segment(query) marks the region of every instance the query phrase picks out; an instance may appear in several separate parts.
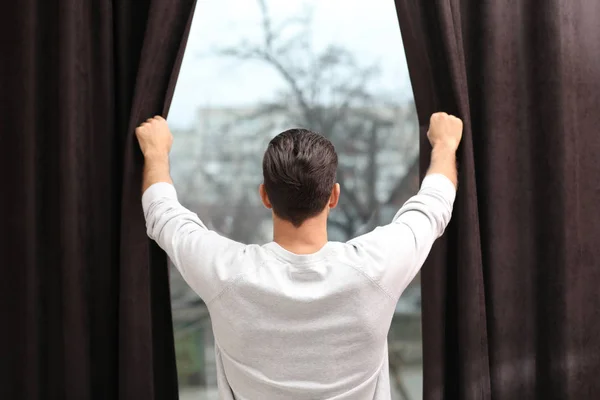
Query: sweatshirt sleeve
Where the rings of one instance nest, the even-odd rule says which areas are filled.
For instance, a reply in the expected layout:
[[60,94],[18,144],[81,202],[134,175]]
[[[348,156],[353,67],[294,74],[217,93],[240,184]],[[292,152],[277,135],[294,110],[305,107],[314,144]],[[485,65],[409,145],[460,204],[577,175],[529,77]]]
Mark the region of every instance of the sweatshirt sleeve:
[[142,197],[142,204],[145,217],[148,236],[153,240],[165,251],[190,287],[207,303],[217,296],[229,280],[238,275],[241,271],[242,264],[239,259],[245,253],[245,246],[221,236],[215,232],[207,229],[198,216],[181,205],[178,200],[175,188],[170,184],[162,182],[153,185],[146,190]]
[[433,174],[426,177],[423,181],[419,192],[405,203],[397,213],[390,224],[377,228],[371,232],[349,241],[364,262],[361,268],[396,300],[420,270],[430,251],[435,240],[443,234],[451,218],[456,192],[454,185],[448,178],[440,174]]

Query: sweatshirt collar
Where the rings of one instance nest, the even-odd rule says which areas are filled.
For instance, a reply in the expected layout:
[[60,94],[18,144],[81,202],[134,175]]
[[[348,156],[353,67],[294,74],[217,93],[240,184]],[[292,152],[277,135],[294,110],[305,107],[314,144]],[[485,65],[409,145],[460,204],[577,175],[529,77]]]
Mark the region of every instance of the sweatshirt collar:
[[321,249],[314,253],[308,254],[296,254],[289,251],[285,249],[281,246],[275,242],[271,242],[263,246],[267,249],[273,252],[278,258],[290,263],[298,265],[299,264],[308,264],[320,261],[331,255],[333,250],[332,247],[331,242],[326,243]]

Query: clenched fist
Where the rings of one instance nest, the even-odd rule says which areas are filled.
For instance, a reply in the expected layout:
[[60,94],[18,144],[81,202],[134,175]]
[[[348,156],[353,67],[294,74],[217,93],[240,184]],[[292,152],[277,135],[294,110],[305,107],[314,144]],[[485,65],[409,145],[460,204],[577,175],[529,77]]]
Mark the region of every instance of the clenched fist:
[[170,131],[166,120],[160,116],[155,116],[140,125],[135,131],[141,150],[146,158],[153,156],[168,156],[173,142],[173,137]]
[[431,116],[430,125],[428,133],[428,138],[433,148],[440,146],[456,152],[461,140],[463,129],[463,123],[459,118],[440,112],[441,113],[436,113]]

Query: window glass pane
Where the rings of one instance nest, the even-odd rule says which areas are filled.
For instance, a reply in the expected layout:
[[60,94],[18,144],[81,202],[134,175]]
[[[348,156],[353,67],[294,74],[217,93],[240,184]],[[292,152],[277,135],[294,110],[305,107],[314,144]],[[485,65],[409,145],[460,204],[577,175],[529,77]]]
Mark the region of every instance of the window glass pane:
[[[324,134],[334,142],[340,158],[339,179],[342,186],[340,205],[330,216],[330,239],[342,241],[389,222],[402,203],[418,190],[418,127],[399,29],[393,2],[389,0],[360,1],[356,0],[300,1],[199,0],[169,119],[175,138],[170,165],[181,203],[199,214],[208,227],[240,242],[264,244],[272,239],[270,213],[262,207],[257,191],[261,178],[261,158],[268,141],[279,132],[292,127],[304,127]],[[171,283],[179,381],[182,399],[217,399],[214,347],[208,312],[202,302],[185,284],[176,270],[172,269]],[[422,380],[420,287],[418,276],[401,297],[389,335],[390,371],[394,399],[420,399]]]

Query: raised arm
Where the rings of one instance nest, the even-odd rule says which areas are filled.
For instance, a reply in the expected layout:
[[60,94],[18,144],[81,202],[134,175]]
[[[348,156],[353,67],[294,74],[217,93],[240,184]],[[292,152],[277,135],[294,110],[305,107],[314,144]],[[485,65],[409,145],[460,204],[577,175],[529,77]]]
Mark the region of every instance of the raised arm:
[[456,152],[462,136],[462,123],[458,118],[442,113],[432,115],[428,137],[433,147],[430,167],[418,193],[407,201],[398,212],[391,223],[355,239],[349,242],[365,260],[366,273],[384,288],[394,297],[398,297],[418,272],[428,255],[435,240],[441,236],[450,220],[456,193],[457,181]]
[[153,117],[136,129],[136,134],[145,160],[142,189],[143,193],[142,202],[149,237],[157,242],[162,249],[166,252],[187,282],[205,302],[210,302],[224,287],[229,279],[237,275],[242,264],[236,261],[244,254],[245,246],[221,236],[215,232],[208,230],[196,214],[187,209],[180,204],[169,173],[169,153],[173,139],[166,121],[161,117]]

